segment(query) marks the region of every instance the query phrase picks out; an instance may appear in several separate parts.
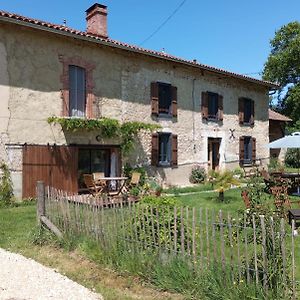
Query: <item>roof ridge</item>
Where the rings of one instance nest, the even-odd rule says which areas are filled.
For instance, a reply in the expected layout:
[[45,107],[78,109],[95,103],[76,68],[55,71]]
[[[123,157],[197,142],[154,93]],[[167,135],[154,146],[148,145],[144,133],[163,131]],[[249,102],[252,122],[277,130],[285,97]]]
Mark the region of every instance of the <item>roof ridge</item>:
[[43,26],[52,29],[67,32],[79,36],[83,36],[91,38],[105,43],[111,46],[121,46],[132,50],[141,52],[147,55],[151,54],[163,59],[171,59],[179,63],[184,63],[207,70],[212,72],[221,73],[228,76],[233,76],[240,79],[249,81],[260,84],[266,85],[273,88],[279,88],[278,84],[267,81],[261,79],[257,79],[252,77],[237,73],[220,68],[196,62],[197,61],[182,58],[163,52],[158,51],[150,49],[142,48],[142,47],[115,40],[110,38],[102,38],[98,36],[66,26],[66,25],[57,24],[37,19],[24,16],[18,14],[12,13],[6,11],[0,10],[0,16],[21,21],[39,26]]

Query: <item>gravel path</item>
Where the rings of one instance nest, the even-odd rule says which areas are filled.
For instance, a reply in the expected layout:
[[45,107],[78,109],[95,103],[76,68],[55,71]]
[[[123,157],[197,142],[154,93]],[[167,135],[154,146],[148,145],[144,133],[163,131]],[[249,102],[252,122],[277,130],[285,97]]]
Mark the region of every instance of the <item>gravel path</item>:
[[76,283],[65,276],[58,273],[53,270],[38,263],[31,259],[27,259],[21,255],[12,253],[4,250],[0,248],[0,299],[3,300],[65,300],[103,300],[102,296],[99,295],[90,291],[86,288]]

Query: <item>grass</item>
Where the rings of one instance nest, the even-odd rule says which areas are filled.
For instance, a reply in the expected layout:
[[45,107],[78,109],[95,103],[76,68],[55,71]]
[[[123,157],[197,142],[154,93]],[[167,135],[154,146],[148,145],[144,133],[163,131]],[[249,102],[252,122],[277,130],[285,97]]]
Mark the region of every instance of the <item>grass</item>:
[[[49,234],[40,234],[36,229],[35,205],[29,205],[4,209],[0,209],[0,247],[23,254],[57,270],[77,282],[102,294],[108,300],[121,299],[183,299],[183,296],[160,291],[149,286],[145,287],[141,277],[163,290],[167,289],[185,295],[185,299],[224,299],[219,297],[220,293],[224,294],[226,299],[242,299],[245,293],[254,294],[255,290],[251,287],[238,286],[243,290],[229,288],[225,290],[217,276],[215,270],[207,270],[207,277],[191,272],[190,266],[181,261],[175,261],[166,266],[152,260],[148,253],[141,253],[141,257],[123,251],[124,258],[118,253],[113,254],[111,262],[105,252],[100,251],[99,246],[85,240],[75,240],[71,238],[67,241],[59,242]],[[200,207],[217,210],[221,209],[225,212],[229,212],[233,214],[246,208],[240,195],[241,188],[225,191],[225,202],[217,200],[218,193],[213,191],[209,192],[201,191],[197,193],[187,195],[183,193],[176,194],[179,203],[185,206]],[[300,260],[300,249],[296,238],[296,262]],[[296,269],[298,279],[300,277],[300,270]],[[204,290],[207,294],[204,298],[201,294]],[[39,244],[34,244],[32,240],[36,240]]]
[[[25,256],[33,259],[47,266],[54,268],[71,279],[103,295],[104,299],[109,300],[115,300],[122,299],[126,300],[141,299],[149,300],[156,299],[166,300],[167,299],[183,299],[183,296],[172,294],[155,289],[150,286],[147,287],[143,281],[137,276],[123,275],[103,266],[99,265],[89,258],[83,246],[73,247],[71,242],[58,243],[50,234],[41,236],[36,227],[36,205],[31,205],[0,209],[0,247],[13,252],[19,253]],[[39,241],[39,244],[33,243],[33,240]]]
[[205,183],[207,184],[198,184],[191,186],[185,187],[179,188],[181,187],[171,187],[163,190],[164,193],[169,194],[174,194],[176,195],[184,193],[193,193],[205,191],[209,191],[213,190],[213,188],[211,184]]
[[222,210],[225,212],[230,212],[235,213],[240,210],[244,210],[245,206],[243,201],[241,197],[241,188],[232,189],[225,192],[225,200],[226,201],[222,202],[218,200],[218,192],[209,192],[203,193],[205,192],[195,194],[187,195],[177,195],[176,197],[181,205],[186,206],[200,208],[200,207],[205,208],[217,210]]

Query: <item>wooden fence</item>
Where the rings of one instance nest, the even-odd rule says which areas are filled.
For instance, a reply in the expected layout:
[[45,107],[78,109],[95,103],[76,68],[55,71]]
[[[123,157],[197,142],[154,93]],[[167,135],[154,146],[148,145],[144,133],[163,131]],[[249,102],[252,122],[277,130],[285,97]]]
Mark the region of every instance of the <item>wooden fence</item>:
[[290,227],[285,220],[276,217],[251,214],[247,211],[243,214],[232,215],[224,212],[192,207],[177,207],[157,205],[156,206],[125,201],[105,201],[89,197],[76,195],[70,195],[52,188],[44,189],[43,184],[39,182],[38,189],[38,213],[39,219],[59,236],[65,233],[72,235],[84,235],[97,240],[102,247],[111,247],[117,243],[123,243],[127,248],[144,249],[153,249],[167,257],[181,256],[187,259],[197,268],[203,269],[216,264],[225,271],[229,271],[232,281],[255,283],[266,290],[281,285],[285,290],[286,295],[296,299],[296,278],[294,220]]

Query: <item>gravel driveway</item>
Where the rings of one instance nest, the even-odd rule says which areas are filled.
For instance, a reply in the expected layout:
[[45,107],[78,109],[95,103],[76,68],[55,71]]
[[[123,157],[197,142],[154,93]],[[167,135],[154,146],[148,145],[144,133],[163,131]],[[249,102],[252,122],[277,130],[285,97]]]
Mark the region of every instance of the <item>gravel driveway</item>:
[[0,299],[3,300],[57,300],[103,300],[102,296],[93,292],[51,269],[40,264],[31,259],[27,259],[21,255],[12,253],[4,250],[0,248]]

